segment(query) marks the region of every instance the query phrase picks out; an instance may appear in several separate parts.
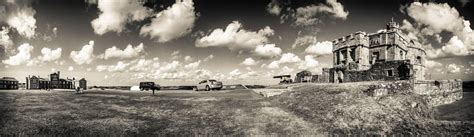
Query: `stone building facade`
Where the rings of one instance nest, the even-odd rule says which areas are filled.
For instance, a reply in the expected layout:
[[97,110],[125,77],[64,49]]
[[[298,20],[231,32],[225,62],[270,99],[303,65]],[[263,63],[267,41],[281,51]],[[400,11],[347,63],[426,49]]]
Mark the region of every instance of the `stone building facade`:
[[85,78],[83,78],[79,80],[79,87],[84,90],[87,90],[87,80],[86,82]]
[[14,79],[16,78],[10,77],[4,77],[0,78],[0,89],[16,89],[20,88],[18,86],[18,80]]
[[75,89],[75,84],[74,79],[65,78],[67,79],[60,78],[60,71],[50,74],[50,85],[52,89]]
[[425,69],[426,52],[418,42],[411,40],[401,32],[397,23],[392,20],[386,25],[386,29],[374,33],[368,34],[360,31],[340,38],[333,41],[333,67],[323,69],[322,74],[317,82],[328,82],[335,83],[365,81],[390,80],[406,80],[410,79],[417,80],[425,80]]

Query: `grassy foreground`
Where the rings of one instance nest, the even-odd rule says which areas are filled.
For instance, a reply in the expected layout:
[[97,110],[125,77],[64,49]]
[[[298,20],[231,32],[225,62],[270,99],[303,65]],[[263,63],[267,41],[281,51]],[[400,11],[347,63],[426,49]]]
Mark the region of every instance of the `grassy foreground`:
[[230,92],[221,91],[215,92],[207,92],[159,93],[153,96],[149,93],[143,92],[97,91],[89,91],[79,95],[69,92],[56,91],[52,92],[40,91],[0,91],[0,134],[7,135],[15,134],[26,135],[79,135],[83,136],[92,135],[105,135],[109,136],[128,135],[224,135],[269,135],[273,134],[284,135],[317,134],[321,132],[314,129],[315,125],[282,110],[260,96],[248,90],[238,90]]
[[440,106],[435,108],[427,103],[428,101],[426,97],[408,92],[401,92],[393,95],[376,97],[368,96],[365,92],[370,88],[370,84],[362,83],[345,83],[338,85],[320,85],[310,84],[295,86],[292,92],[287,92],[277,96],[271,97],[273,103],[285,110],[298,116],[311,123],[318,123],[322,127],[324,131],[334,134],[351,134],[400,135],[423,135],[427,134],[432,135],[457,135],[461,134],[466,135],[470,135],[474,134],[474,117],[470,114],[474,114],[474,94],[465,93],[463,99],[450,104]]
[[250,90],[218,91],[203,92],[183,91],[161,91],[153,96],[148,92],[112,91],[88,91],[83,94],[74,94],[74,92],[58,91],[0,91],[0,135],[38,135],[117,136],[168,135],[178,136],[189,135],[292,135],[367,134],[403,134],[407,135],[420,134],[474,134],[474,117],[471,115],[474,109],[474,94],[452,104],[433,108],[427,105],[423,97],[412,94],[408,94],[378,97],[370,97],[363,93],[369,87],[362,85],[320,85],[304,84],[293,88],[293,91],[266,98]]

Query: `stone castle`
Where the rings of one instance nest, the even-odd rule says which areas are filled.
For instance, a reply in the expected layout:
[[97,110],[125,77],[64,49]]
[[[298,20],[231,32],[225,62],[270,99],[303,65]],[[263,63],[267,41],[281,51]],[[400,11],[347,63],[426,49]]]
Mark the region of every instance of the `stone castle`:
[[[311,76],[311,80],[307,77],[308,81],[315,82],[336,83],[366,81],[393,80],[424,80],[426,76],[425,67],[426,53],[422,46],[418,42],[411,40],[401,32],[397,23],[392,20],[386,25],[386,29],[373,33],[368,34],[360,31],[337,39],[333,41],[333,68],[323,68],[322,75],[315,75]],[[297,76],[296,81],[300,81],[306,78]]]
[[429,104],[436,106],[451,103],[462,98],[463,94],[462,84],[462,80],[457,79],[449,80],[431,80],[426,71],[425,63],[426,59],[426,53],[422,46],[416,41],[412,41],[405,35],[401,31],[398,24],[392,20],[386,25],[386,29],[374,33],[368,34],[364,32],[357,32],[337,39],[333,41],[333,67],[329,68],[323,68],[321,75],[313,75],[310,71],[304,70],[296,74],[295,80],[291,81],[291,75],[283,75],[273,77],[281,79],[280,84],[309,82],[314,83],[342,83],[366,81],[385,81],[384,83],[370,82],[366,82],[373,87],[366,93],[372,96],[382,96],[404,92],[409,92],[423,96],[427,98]]

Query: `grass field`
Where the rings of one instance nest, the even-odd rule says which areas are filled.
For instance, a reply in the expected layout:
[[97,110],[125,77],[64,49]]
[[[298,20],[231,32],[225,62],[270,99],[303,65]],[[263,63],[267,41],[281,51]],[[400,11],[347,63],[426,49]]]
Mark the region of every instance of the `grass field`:
[[423,99],[413,95],[403,95],[379,98],[375,98],[360,94],[366,87],[362,86],[321,86],[303,85],[290,92],[286,92],[281,95],[265,98],[250,90],[214,91],[204,91],[196,92],[188,90],[178,91],[160,91],[153,95],[149,92],[109,90],[101,91],[87,91],[82,94],[76,94],[72,91],[46,91],[20,90],[16,91],[0,90],[0,135],[38,135],[113,136],[172,135],[176,136],[187,135],[313,135],[326,135],[335,133],[350,134],[372,134],[395,133],[410,134],[441,133],[450,134],[458,132],[471,134],[474,130],[473,103],[474,94],[465,94],[463,100],[431,110],[423,105]]
[[12,134],[33,135],[124,135],[204,135],[208,134],[245,135],[277,134],[281,135],[314,134],[320,133],[313,124],[307,122],[290,113],[285,112],[260,96],[248,90],[236,90],[234,91],[194,92],[190,91],[160,92],[153,96],[148,92],[100,91],[88,91],[83,94],[74,94],[74,92],[58,91],[0,91],[0,133],[6,135]]

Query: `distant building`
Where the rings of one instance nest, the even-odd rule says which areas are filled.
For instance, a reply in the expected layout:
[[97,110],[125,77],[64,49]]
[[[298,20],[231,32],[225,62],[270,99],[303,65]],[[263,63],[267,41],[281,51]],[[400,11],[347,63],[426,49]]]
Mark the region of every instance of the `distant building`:
[[291,75],[279,75],[277,76],[272,77],[275,78],[279,78],[280,80],[280,84],[286,84],[291,83],[294,81],[291,79]]
[[50,80],[45,78],[39,78],[39,89],[50,89],[51,88],[50,84]]
[[26,83],[18,83],[18,89],[24,89],[22,90],[26,89]]
[[35,76],[29,76],[27,77],[26,78],[26,85],[27,89],[39,89],[39,77]]
[[60,84],[60,71],[59,71],[56,73],[57,72],[50,74],[50,84],[52,89],[54,89],[59,88]]
[[63,78],[59,79],[59,82],[56,86],[57,89],[72,89],[76,88],[74,86],[74,81],[71,79],[61,79]]
[[[295,81],[296,83],[300,83],[311,82],[313,81],[313,76],[311,72],[306,70],[304,70],[296,74]],[[317,75],[316,76],[317,78]]]
[[14,79],[16,78],[10,77],[2,77],[4,78],[0,78],[0,89],[16,89],[20,88],[18,86],[18,80]]
[[42,78],[38,76],[29,76],[27,77],[26,78],[26,89],[49,89],[50,87],[50,80],[45,78]]
[[50,74],[50,79],[49,84],[50,82],[50,87],[53,89],[73,89],[75,88],[74,79],[68,79],[70,78],[64,79],[60,78],[60,71]]
[[87,90],[87,81],[83,78],[79,80],[79,87],[84,90]]

